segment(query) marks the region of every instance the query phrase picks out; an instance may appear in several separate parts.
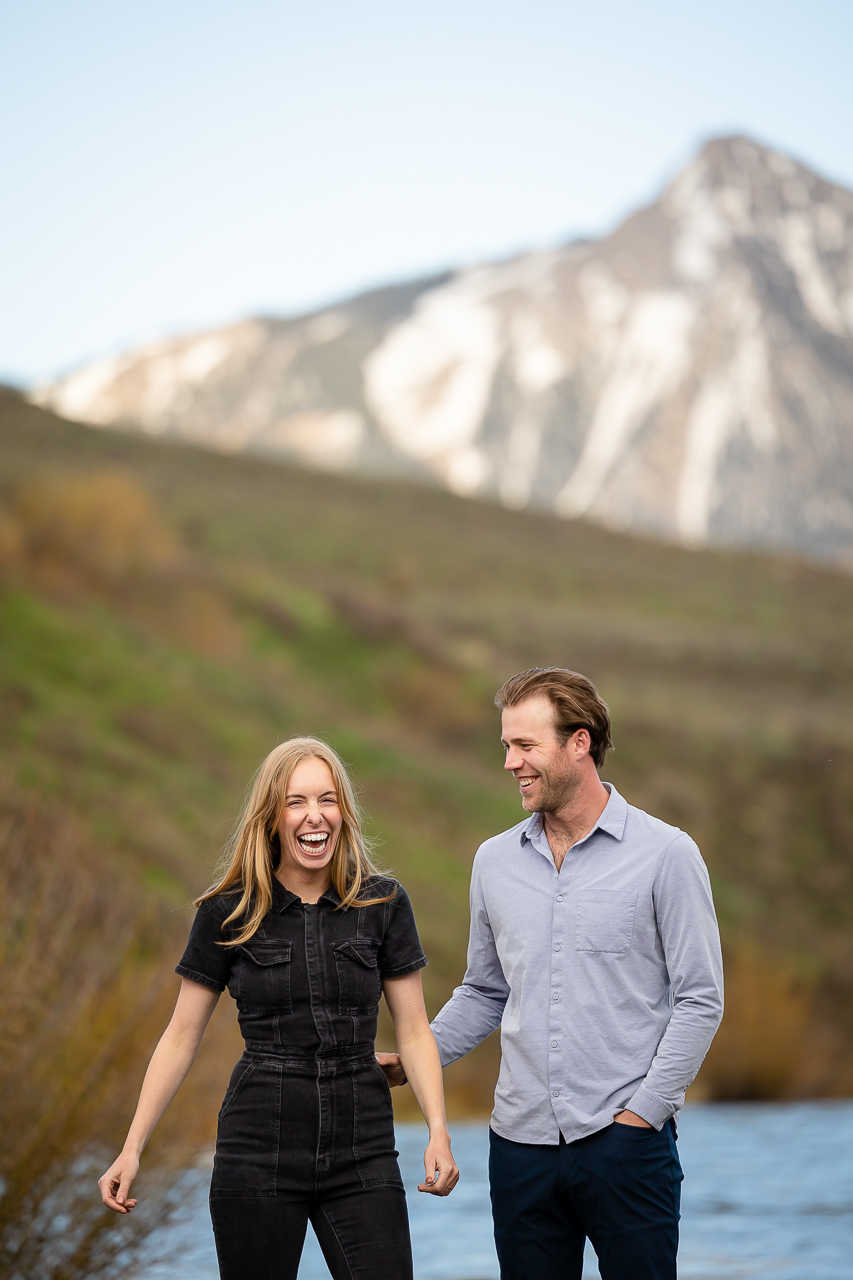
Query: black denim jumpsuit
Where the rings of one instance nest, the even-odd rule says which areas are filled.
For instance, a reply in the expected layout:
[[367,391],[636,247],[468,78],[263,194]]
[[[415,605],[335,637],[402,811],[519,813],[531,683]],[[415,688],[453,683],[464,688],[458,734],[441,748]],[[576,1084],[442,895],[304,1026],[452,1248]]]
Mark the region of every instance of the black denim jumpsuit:
[[426,965],[407,892],[392,879],[377,877],[362,891],[365,898],[394,894],[387,903],[343,910],[333,887],[314,905],[305,904],[274,879],[273,904],[256,935],[236,949],[219,945],[230,936],[220,926],[237,902],[232,893],[207,900],[199,908],[177,973],[219,992],[227,986],[236,1003],[246,1051],[234,1070],[220,1111],[211,1193],[211,1212],[222,1280],[296,1280],[307,1223],[310,1218],[334,1280],[412,1280],[412,1263],[405,1195],[397,1161],[389,1086],[373,1055],[382,980],[412,973]]

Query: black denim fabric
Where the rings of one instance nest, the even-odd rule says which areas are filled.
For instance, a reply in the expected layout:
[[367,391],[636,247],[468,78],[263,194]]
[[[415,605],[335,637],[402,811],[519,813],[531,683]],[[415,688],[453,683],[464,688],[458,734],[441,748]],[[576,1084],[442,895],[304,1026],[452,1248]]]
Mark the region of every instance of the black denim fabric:
[[230,935],[220,927],[237,900],[231,894],[209,899],[199,909],[177,973],[221,992],[226,985],[236,1001],[246,1050],[235,1068],[220,1111],[211,1193],[211,1206],[222,1280],[295,1280],[307,1221],[312,1220],[332,1275],[350,1280],[410,1279],[411,1257],[404,1191],[397,1160],[389,1086],[373,1055],[382,980],[416,971],[426,964],[405,889],[385,877],[372,880],[363,896],[394,895],[390,901],[370,907],[343,909],[333,888],[314,905],[304,904],[275,880],[273,905],[254,938],[234,949],[219,945]]

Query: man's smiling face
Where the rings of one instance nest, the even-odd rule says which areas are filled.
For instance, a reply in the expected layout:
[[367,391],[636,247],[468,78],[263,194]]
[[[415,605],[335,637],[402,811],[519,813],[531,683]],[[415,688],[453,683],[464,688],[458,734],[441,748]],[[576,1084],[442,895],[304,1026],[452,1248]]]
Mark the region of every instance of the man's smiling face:
[[546,696],[532,698],[502,711],[502,742],[506,751],[505,767],[518,780],[523,808],[529,812],[554,812],[567,804],[581,783],[580,760],[586,758],[588,749],[580,749],[588,740],[587,731],[579,730],[561,745],[554,726],[554,707]]

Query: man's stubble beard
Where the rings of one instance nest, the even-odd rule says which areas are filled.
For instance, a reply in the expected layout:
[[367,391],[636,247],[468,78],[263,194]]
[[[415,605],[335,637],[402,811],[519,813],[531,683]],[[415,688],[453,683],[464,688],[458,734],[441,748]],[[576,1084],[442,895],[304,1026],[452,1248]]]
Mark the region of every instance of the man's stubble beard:
[[553,813],[563,808],[569,803],[581,785],[580,771],[568,761],[563,770],[550,770],[546,773],[543,769],[540,773],[540,781],[541,793],[537,801],[534,812],[545,813]]

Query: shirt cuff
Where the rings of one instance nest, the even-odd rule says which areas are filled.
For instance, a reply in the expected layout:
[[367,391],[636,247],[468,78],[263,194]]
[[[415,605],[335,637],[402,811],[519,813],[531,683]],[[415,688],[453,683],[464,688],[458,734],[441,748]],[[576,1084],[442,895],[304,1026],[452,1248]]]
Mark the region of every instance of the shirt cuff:
[[187,978],[219,993],[225,991],[225,984],[222,983],[179,964],[175,968],[174,972],[180,976]]
[[410,964],[391,969],[381,969],[381,978],[395,978],[405,976],[410,973],[415,972],[427,966],[428,962],[427,958],[423,955]]
[[659,1131],[675,1112],[677,1108],[654,1093],[643,1084],[626,1104],[624,1109],[632,1111],[655,1129]]
[[465,1050],[456,1053],[452,1048],[442,1044],[440,1025],[436,1026],[437,1018],[430,1025],[438,1049],[441,1067],[444,1068],[459,1060],[464,1054]]

